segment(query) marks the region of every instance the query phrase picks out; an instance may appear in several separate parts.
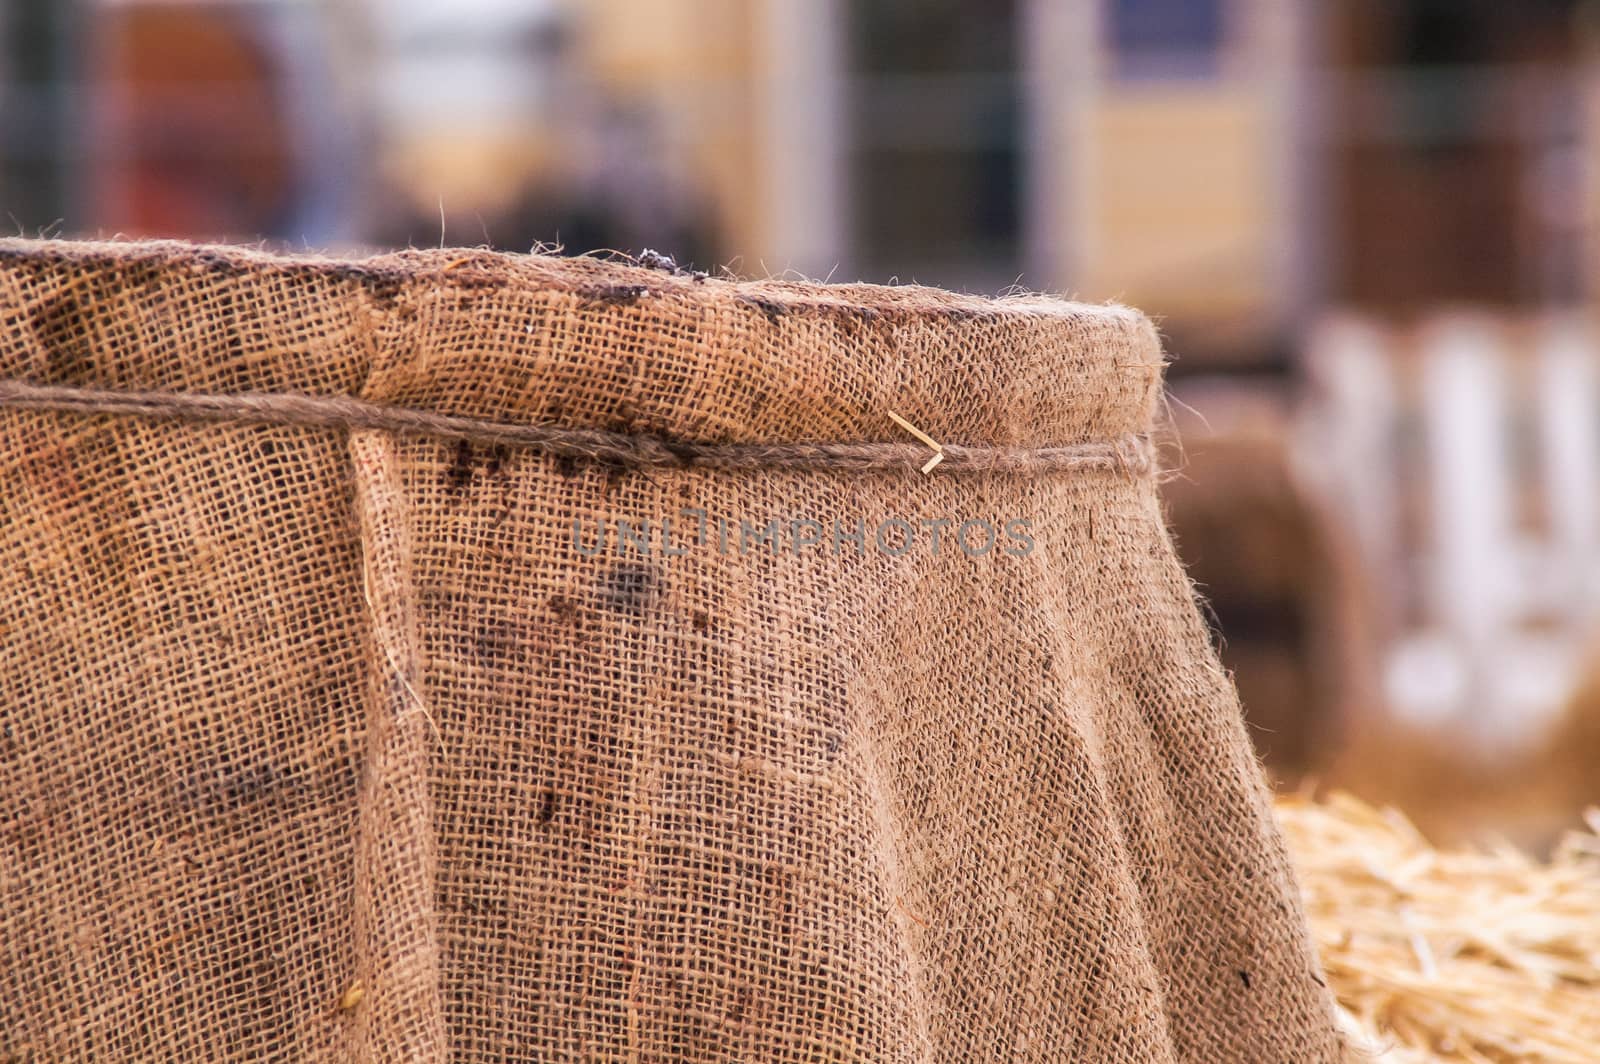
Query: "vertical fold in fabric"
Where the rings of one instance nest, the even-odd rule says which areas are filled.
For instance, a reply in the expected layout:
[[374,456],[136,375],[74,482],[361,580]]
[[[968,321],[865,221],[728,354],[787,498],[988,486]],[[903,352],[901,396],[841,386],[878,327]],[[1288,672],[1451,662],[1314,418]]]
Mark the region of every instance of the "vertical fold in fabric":
[[363,1061],[434,1061],[446,1057],[435,899],[437,858],[429,768],[438,745],[437,731],[421,694],[412,574],[411,520],[400,479],[394,438],[379,431],[354,431],[350,437],[356,508],[363,553],[363,590],[367,610],[368,716],[355,845],[354,914],[357,993],[347,994],[344,1004],[351,1010],[351,1057]]

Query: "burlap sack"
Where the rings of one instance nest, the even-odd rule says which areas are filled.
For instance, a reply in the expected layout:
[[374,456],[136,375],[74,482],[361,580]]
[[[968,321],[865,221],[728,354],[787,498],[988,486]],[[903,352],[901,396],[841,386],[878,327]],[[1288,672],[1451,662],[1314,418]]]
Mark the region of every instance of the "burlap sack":
[[[201,247],[9,242],[0,251],[0,1059],[147,1060],[1320,1061],[1339,1055],[1330,1011],[1255,760],[1163,528],[1144,443],[1161,383],[1156,334],[1133,312],[1029,298],[989,301],[912,288],[733,282],[602,263],[439,250],[344,262]],[[935,452],[892,421],[892,410],[945,446],[943,464],[918,472]]]

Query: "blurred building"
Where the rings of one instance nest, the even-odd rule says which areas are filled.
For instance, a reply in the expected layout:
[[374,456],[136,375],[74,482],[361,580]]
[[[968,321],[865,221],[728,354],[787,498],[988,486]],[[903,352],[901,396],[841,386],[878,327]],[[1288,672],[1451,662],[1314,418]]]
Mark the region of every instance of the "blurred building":
[[[1190,458],[1211,480],[1173,498],[1180,541],[1212,601],[1248,706],[1279,749],[1306,749],[1306,737],[1291,735],[1297,710],[1309,735],[1336,734],[1338,719],[1382,706],[1489,747],[1532,743],[1565,700],[1600,615],[1599,339],[1585,321],[1598,282],[1594,197],[1600,189],[1600,103],[1594,4],[1557,0],[1509,5],[1477,0],[1343,0],[1335,5],[1254,0],[1082,0],[1076,3],[774,1],[742,6],[743,23],[703,3],[631,5],[614,0],[609,10],[649,7],[722,62],[664,63],[651,74],[685,130],[744,123],[746,153],[719,155],[714,202],[729,204],[720,245],[752,266],[997,290],[1014,283],[1134,303],[1160,316],[1175,356],[1178,391],[1219,414],[1220,430],[1193,427]],[[1281,497],[1234,518],[1279,525],[1259,538],[1253,573],[1205,578],[1242,538],[1224,522],[1185,518],[1267,485]],[[743,108],[721,112],[699,97],[707,70],[735,81]],[[1231,439],[1229,410],[1276,411]]]
[[1346,718],[1382,707],[1495,745],[1531,732],[1559,706],[1596,628],[1600,586],[1600,338],[1589,321],[1600,286],[1600,13],[1590,0],[467,0],[11,0],[0,13],[0,194],[18,229],[273,240],[314,246],[471,244],[663,251],[704,268],[931,283],[990,292],[1021,286],[1135,303],[1160,319],[1179,395],[1207,413],[1186,426],[1193,486],[1172,492],[1179,542],[1211,599],[1251,715],[1305,768]]

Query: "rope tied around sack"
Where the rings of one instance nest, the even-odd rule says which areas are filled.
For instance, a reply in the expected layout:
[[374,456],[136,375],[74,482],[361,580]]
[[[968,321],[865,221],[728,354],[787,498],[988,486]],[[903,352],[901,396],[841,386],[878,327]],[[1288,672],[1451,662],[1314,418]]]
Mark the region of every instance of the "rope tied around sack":
[[[885,442],[804,442],[736,443],[695,442],[582,428],[503,422],[370,402],[348,397],[282,393],[217,394],[87,388],[0,380],[0,408],[197,422],[219,422],[342,429],[372,429],[486,445],[530,449],[561,457],[616,466],[731,470],[784,469],[855,472],[918,469],[925,465],[929,452],[922,444]],[[1148,436],[1131,434],[1107,440],[1048,447],[997,447],[942,444],[940,470],[956,473],[1009,473],[1030,474],[1098,470],[1143,477],[1156,469],[1155,446]]]

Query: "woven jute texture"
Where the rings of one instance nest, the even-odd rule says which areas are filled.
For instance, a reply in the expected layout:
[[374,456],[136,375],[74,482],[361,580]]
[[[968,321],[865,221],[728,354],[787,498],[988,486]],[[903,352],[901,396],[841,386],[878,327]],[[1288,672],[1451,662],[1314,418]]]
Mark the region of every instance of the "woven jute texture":
[[[1342,1052],[1261,774],[1164,527],[1144,442],[1160,397],[1161,357],[1154,329],[1134,312],[1030,297],[984,300],[929,290],[708,279],[618,264],[443,250],[344,260],[178,245],[0,241],[0,1060],[1324,1061]],[[947,449],[945,464],[918,472],[934,452],[887,416],[892,410]]]

